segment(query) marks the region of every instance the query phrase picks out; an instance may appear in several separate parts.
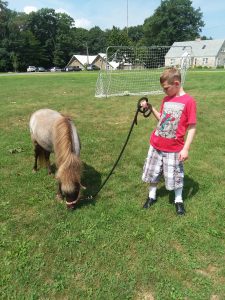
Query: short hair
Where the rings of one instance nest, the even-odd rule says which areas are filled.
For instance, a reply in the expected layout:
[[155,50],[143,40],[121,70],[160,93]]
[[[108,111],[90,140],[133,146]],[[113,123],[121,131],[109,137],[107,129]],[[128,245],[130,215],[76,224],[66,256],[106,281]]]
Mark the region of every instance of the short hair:
[[164,70],[165,71],[161,74],[160,78],[160,82],[161,84],[165,82],[166,80],[168,83],[169,84],[173,84],[176,79],[177,81],[181,82],[181,74],[179,70],[177,68],[173,67],[172,68],[168,68]]

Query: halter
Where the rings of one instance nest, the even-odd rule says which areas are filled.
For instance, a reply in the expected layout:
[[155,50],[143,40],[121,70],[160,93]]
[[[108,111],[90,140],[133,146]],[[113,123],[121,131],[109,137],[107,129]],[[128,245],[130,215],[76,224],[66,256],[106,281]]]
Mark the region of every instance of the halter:
[[78,202],[80,200],[78,199],[76,200],[75,200],[71,202],[66,201],[66,204],[68,208],[71,206],[72,206]]

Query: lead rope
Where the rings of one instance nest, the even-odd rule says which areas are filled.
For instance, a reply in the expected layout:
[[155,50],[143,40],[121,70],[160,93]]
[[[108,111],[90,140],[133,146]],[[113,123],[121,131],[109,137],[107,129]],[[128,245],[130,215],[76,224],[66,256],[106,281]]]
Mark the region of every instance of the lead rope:
[[[132,123],[129,131],[125,142],[120,153],[111,170],[106,178],[102,184],[97,192],[93,195],[88,196],[85,198],[80,200],[91,200],[95,198],[99,193],[105,185],[109,179],[117,165],[121,158],[124,151],[126,147],[133,129],[134,125],[137,125],[137,117],[139,112],[142,113],[145,118],[149,117],[151,115],[152,111],[152,107],[150,103],[148,103],[148,99],[147,97],[143,97],[139,99],[137,103],[137,107]],[[148,105],[148,108],[144,108],[140,105],[142,101],[146,101]]]

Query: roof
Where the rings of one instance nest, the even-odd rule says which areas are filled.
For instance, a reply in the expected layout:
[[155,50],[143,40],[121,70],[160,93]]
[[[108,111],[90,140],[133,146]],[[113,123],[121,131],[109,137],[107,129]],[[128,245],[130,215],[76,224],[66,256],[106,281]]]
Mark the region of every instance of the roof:
[[[67,66],[72,62],[70,61],[74,61],[74,59],[78,60],[83,66],[85,65],[92,64],[94,63],[96,59],[100,57],[104,60],[106,61],[107,57],[108,56],[104,53],[98,53],[98,55],[93,55],[95,56],[89,55],[88,57],[88,61],[87,59],[87,55],[73,55],[69,62],[68,62]],[[110,61],[111,62],[106,62],[114,69],[118,69],[116,68],[120,65],[119,64],[118,62]]]
[[95,54],[94,56],[92,55],[86,56],[88,55],[73,55],[73,58],[75,58],[83,65],[88,64],[92,64],[92,63],[95,59],[97,57]]
[[100,53],[97,55],[73,55],[71,59],[70,60],[67,65],[68,65],[75,59],[79,61],[83,66],[85,65],[92,64],[95,60],[96,58],[100,56],[101,57],[104,59],[106,59],[106,54],[104,53]]
[[106,53],[98,53],[98,55],[105,59],[106,59],[107,56]]
[[[191,56],[200,57],[208,57],[212,56],[214,57],[218,55],[222,47],[225,47],[225,40],[223,39],[220,39],[216,40],[198,40],[192,41],[174,42],[172,46],[166,55],[167,58],[172,57],[181,57],[183,52],[186,50],[189,52],[188,49],[191,49],[192,54],[191,55]],[[185,50],[185,46],[187,47]]]

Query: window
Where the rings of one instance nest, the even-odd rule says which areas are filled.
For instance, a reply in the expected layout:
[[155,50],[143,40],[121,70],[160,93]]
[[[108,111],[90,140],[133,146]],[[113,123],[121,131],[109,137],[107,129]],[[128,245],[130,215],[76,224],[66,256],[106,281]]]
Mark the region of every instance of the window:
[[203,58],[203,65],[207,65],[208,63],[208,58]]

